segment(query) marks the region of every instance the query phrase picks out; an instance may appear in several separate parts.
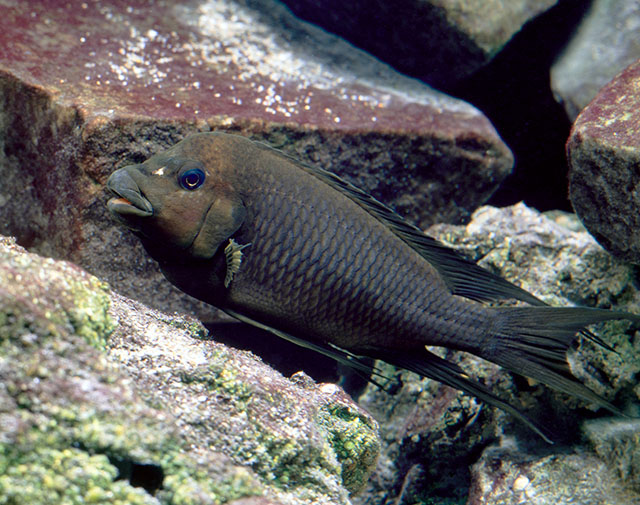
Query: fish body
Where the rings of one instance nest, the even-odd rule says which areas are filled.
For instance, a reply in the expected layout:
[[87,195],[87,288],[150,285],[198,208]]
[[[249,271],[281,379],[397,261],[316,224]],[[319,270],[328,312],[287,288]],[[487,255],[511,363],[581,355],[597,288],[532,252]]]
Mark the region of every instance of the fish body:
[[[427,351],[426,344],[467,351],[616,411],[613,407],[571,377],[564,355],[576,333],[591,323],[610,319],[637,318],[631,314],[593,309],[544,307],[535,297],[484,270],[425,235],[375,199],[324,170],[309,167],[273,149],[239,136],[219,133],[196,134],[141,164],[125,167],[113,173],[106,185],[116,196],[107,203],[111,212],[140,238],[146,250],[157,261],[166,277],[181,290],[245,321],[366,370],[362,357],[381,359],[468,392],[508,411],[531,425],[530,421],[456,366]],[[507,297],[528,301],[533,307],[493,308],[478,302]]]

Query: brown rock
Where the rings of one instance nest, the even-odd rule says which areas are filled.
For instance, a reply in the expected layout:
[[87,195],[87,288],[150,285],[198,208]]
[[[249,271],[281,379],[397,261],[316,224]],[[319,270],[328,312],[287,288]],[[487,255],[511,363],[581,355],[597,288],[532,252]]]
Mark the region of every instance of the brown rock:
[[640,60],[628,67],[598,93],[596,97],[581,113],[574,124],[567,146],[570,168],[570,198],[577,213],[587,229],[609,252],[630,262],[640,263],[640,180],[637,167],[640,162]]
[[510,170],[513,158],[486,118],[476,109],[395,72],[336,37],[296,19],[280,3],[224,0],[196,1],[181,5],[162,0],[149,7],[147,1],[109,2],[9,2],[0,7],[0,172],[3,182],[0,192],[0,232],[16,236],[20,244],[51,256],[71,259],[107,280],[124,293],[168,310],[206,310],[188,302],[166,283],[132,237],[116,227],[104,209],[103,182],[117,166],[139,162],[197,130],[222,129],[264,140],[298,157],[340,173],[425,226],[436,221],[461,222],[490,195]]

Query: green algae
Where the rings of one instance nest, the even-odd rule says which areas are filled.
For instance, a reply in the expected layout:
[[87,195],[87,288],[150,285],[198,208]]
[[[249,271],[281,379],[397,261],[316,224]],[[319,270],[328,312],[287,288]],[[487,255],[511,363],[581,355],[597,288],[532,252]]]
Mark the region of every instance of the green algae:
[[109,335],[115,327],[108,313],[110,302],[109,285],[85,273],[70,263],[60,262],[26,253],[10,239],[3,238],[0,249],[0,326],[0,339],[16,338],[28,333],[35,333],[43,337],[58,337],[70,333],[81,336],[91,345],[97,348],[103,348]]
[[22,451],[20,447],[8,447],[3,444],[0,448],[0,505],[16,505],[26,503],[33,505],[70,504],[74,505],[95,504],[132,505],[156,505],[160,502],[140,488],[135,488],[125,481],[116,481],[117,470],[104,455],[91,455],[81,450],[73,448],[57,449],[46,447],[37,447],[30,451]]
[[108,313],[110,304],[109,285],[92,277],[88,282],[79,282],[71,285],[71,295],[74,301],[66,313],[74,333],[86,339],[89,344],[97,348],[104,348],[108,337],[115,327]]
[[[210,454],[196,458],[188,454],[186,445],[173,426],[171,417],[146,405],[131,387],[131,383],[102,352],[107,339],[115,327],[109,315],[110,298],[108,286],[72,265],[27,253],[10,240],[2,239],[0,243],[0,423],[0,505],[36,504],[198,505],[223,503],[240,497],[262,495],[264,489],[248,470],[230,464],[222,455]],[[158,482],[135,478],[126,468],[152,468]]]
[[375,464],[380,450],[380,440],[377,434],[377,427],[372,419],[364,416],[353,408],[349,406],[337,404],[329,404],[319,412],[319,423],[327,431],[331,445],[341,466],[341,475],[345,487],[353,493],[357,492],[364,487],[372,468]]
[[[166,441],[161,434],[157,436],[155,453],[143,446],[141,451],[149,453],[143,457],[135,437],[130,437],[133,427],[125,425],[115,426],[108,423],[95,423],[90,429],[83,426],[67,432],[54,422],[50,422],[45,430],[35,429],[11,444],[0,444],[0,505],[9,505],[27,503],[36,505],[61,503],[80,504],[91,503],[143,505],[193,505],[222,503],[241,497],[261,495],[264,491],[245,468],[219,469],[219,478],[212,478],[211,468],[202,467],[183,453],[182,448]],[[163,476],[161,489],[136,487],[119,471],[123,461],[131,465],[156,465]],[[109,434],[99,440],[94,438],[96,426],[104,427]],[[120,431],[121,435],[112,446],[114,431]],[[93,434],[88,439],[82,437],[84,433]]]

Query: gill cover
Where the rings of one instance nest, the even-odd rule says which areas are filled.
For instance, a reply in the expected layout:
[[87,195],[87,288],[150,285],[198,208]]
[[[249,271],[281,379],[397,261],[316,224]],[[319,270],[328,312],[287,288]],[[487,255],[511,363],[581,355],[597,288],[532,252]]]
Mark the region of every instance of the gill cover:
[[204,259],[208,259],[212,257],[223,243],[224,243],[238,230],[243,223],[246,217],[246,209],[240,199],[231,195],[222,195],[215,198],[208,210],[201,227],[191,247],[192,255],[197,258]]

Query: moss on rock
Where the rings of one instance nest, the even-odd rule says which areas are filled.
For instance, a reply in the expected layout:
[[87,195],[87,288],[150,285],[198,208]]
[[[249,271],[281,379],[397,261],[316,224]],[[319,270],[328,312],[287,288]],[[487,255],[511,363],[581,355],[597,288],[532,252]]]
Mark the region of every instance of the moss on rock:
[[138,394],[131,380],[105,354],[105,342],[116,326],[109,315],[110,297],[108,286],[71,264],[28,254],[11,240],[2,238],[0,244],[0,505],[13,505],[18,503],[43,504],[173,504],[177,505],[216,504],[246,496],[263,495],[263,488],[248,469],[236,466],[225,456],[215,452],[194,456],[175,427],[173,415],[148,406]]
[[341,472],[343,483],[352,493],[356,493],[364,487],[371,472],[376,463],[381,447],[377,424],[371,417],[363,415],[362,411],[347,404],[331,403],[324,406],[318,414],[319,423],[326,429],[333,449],[341,466]]
[[[0,313],[0,339],[19,338],[25,334],[35,331],[43,336],[59,337],[64,334],[75,334],[81,336],[91,345],[98,348],[104,347],[106,339],[114,327],[108,313],[110,303],[108,285],[71,264],[28,254],[10,238],[1,237],[0,244],[0,298],[3,304]],[[35,324],[38,329],[31,327]]]
[[366,480],[379,450],[376,423],[337,387],[294,384],[250,354],[204,339],[205,328],[192,318],[162,314],[110,292],[108,286],[71,264],[29,254],[11,240],[0,239],[0,476],[0,505],[102,503],[188,505],[219,504],[245,497],[264,496],[269,500],[292,505],[318,503],[349,504],[349,493],[357,491]]

